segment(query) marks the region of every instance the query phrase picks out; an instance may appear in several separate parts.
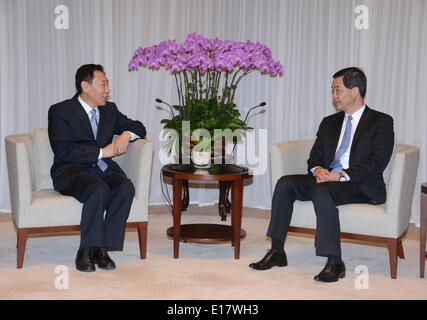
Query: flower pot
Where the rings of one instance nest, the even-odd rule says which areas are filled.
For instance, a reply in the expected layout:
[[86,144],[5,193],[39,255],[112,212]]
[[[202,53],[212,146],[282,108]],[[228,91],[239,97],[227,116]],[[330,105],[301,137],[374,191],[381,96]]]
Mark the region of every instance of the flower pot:
[[191,158],[194,166],[198,168],[210,168],[211,152],[207,151],[209,152],[202,151],[204,152],[192,150],[192,154]]

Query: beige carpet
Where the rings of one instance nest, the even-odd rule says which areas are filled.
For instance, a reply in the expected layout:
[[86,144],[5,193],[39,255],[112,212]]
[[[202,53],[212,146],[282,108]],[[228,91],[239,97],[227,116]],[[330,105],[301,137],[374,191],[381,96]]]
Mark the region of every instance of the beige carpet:
[[[343,243],[343,258],[347,267],[347,277],[338,282],[330,284],[313,282],[313,276],[323,268],[325,258],[314,256],[313,241],[311,237],[289,235],[286,246],[290,266],[262,272],[250,270],[248,264],[261,258],[270,244],[264,235],[268,224],[269,212],[255,209],[244,209],[243,227],[247,230],[247,238],[241,242],[241,259],[235,261],[232,247],[228,244],[203,245],[182,243],[180,247],[180,259],[172,259],[172,241],[166,238],[165,230],[172,224],[171,215],[165,206],[151,207],[149,227],[147,260],[139,260],[136,231],[127,232],[124,252],[110,253],[118,266],[114,271],[99,270],[90,274],[74,271],[74,258],[79,242],[79,235],[33,237],[28,240],[23,270],[16,270],[16,236],[9,216],[0,215],[0,299],[223,299],[379,299],[427,299],[427,279],[420,279],[418,254],[419,246],[417,229],[413,227],[404,243],[406,259],[398,261],[398,280],[390,280],[388,252],[385,247],[363,245],[347,242]],[[181,223],[194,222],[220,223],[214,208],[191,206],[188,213],[184,213]],[[363,265],[369,269],[369,289],[357,289],[355,284],[361,284],[355,269],[359,265]],[[65,265],[68,269],[68,289],[57,289],[65,284],[66,272],[55,274],[55,267]]]

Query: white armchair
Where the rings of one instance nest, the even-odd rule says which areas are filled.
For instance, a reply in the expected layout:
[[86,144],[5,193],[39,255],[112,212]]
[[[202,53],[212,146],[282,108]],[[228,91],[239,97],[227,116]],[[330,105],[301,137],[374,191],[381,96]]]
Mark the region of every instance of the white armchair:
[[[35,129],[32,133],[11,135],[5,137],[12,213],[13,220],[17,233],[17,268],[22,268],[24,258],[26,242],[30,234],[50,233],[74,231],[79,231],[82,205],[72,197],[62,195],[53,190],[50,168],[53,162],[53,153],[51,149],[46,129]],[[129,150],[125,155],[118,157],[117,161],[135,186],[135,194],[127,224],[127,228],[137,228],[138,232],[140,252],[140,259],[146,259],[148,207],[153,148],[153,144],[149,141],[140,139],[129,145]]]
[[[339,206],[341,233],[342,238],[382,243],[386,244],[389,250],[390,270],[391,278],[396,280],[397,272],[397,257],[404,258],[402,243],[402,237],[406,233],[409,223],[411,211],[411,207],[417,172],[419,156],[419,148],[415,146],[396,144],[390,162],[384,173],[387,192],[387,202],[382,205],[360,204],[351,204]],[[271,150],[271,165],[273,190],[279,178],[284,175],[295,174],[307,174],[307,160],[314,141],[310,140],[300,140],[298,141],[287,141],[272,145]],[[314,234],[316,226],[316,215],[311,201],[296,201],[294,205],[294,212],[289,231]]]

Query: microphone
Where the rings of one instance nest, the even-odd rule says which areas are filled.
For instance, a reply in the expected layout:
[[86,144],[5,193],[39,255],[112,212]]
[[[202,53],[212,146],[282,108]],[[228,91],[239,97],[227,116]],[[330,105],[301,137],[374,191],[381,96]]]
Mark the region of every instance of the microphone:
[[[246,121],[251,111],[255,109],[260,107],[264,107],[266,104],[266,102],[264,101],[253,107],[248,110],[244,120],[244,124],[246,124]],[[234,144],[231,154],[232,158],[234,155],[235,149],[237,144]]]
[[168,103],[165,102],[159,98],[156,98],[155,101],[159,103],[164,104],[168,106],[171,112],[173,120],[175,117],[172,106]]
[[249,109],[245,117],[244,123],[246,124],[246,121],[251,111],[257,108],[262,107],[266,105],[266,102],[262,102],[257,105]]

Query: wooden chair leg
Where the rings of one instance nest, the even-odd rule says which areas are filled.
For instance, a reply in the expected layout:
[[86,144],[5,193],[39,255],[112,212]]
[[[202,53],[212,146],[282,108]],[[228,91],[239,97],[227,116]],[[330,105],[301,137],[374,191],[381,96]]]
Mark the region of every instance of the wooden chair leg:
[[147,222],[142,222],[138,224],[138,229],[137,227],[138,233],[139,242],[140,254],[140,259],[146,259],[147,243]]
[[403,249],[402,240],[399,239],[398,241],[397,248],[397,254],[400,259],[405,259],[404,251]]
[[26,242],[28,238],[28,234],[27,230],[17,228],[17,269],[21,269],[23,266],[24,256],[25,254]]
[[421,223],[420,234],[420,277],[423,278],[424,278],[425,268],[425,261],[427,256],[426,253],[426,249],[427,229],[427,225],[423,225],[423,223]]
[[398,254],[397,256],[398,246],[398,241],[399,240],[391,238],[387,239],[387,244],[389,253],[390,269],[391,278],[396,280],[397,276],[397,262]]
[[424,279],[425,267],[425,261],[427,256],[426,253],[427,228],[427,193],[421,192],[420,201],[420,222],[421,226],[420,227],[420,277]]

